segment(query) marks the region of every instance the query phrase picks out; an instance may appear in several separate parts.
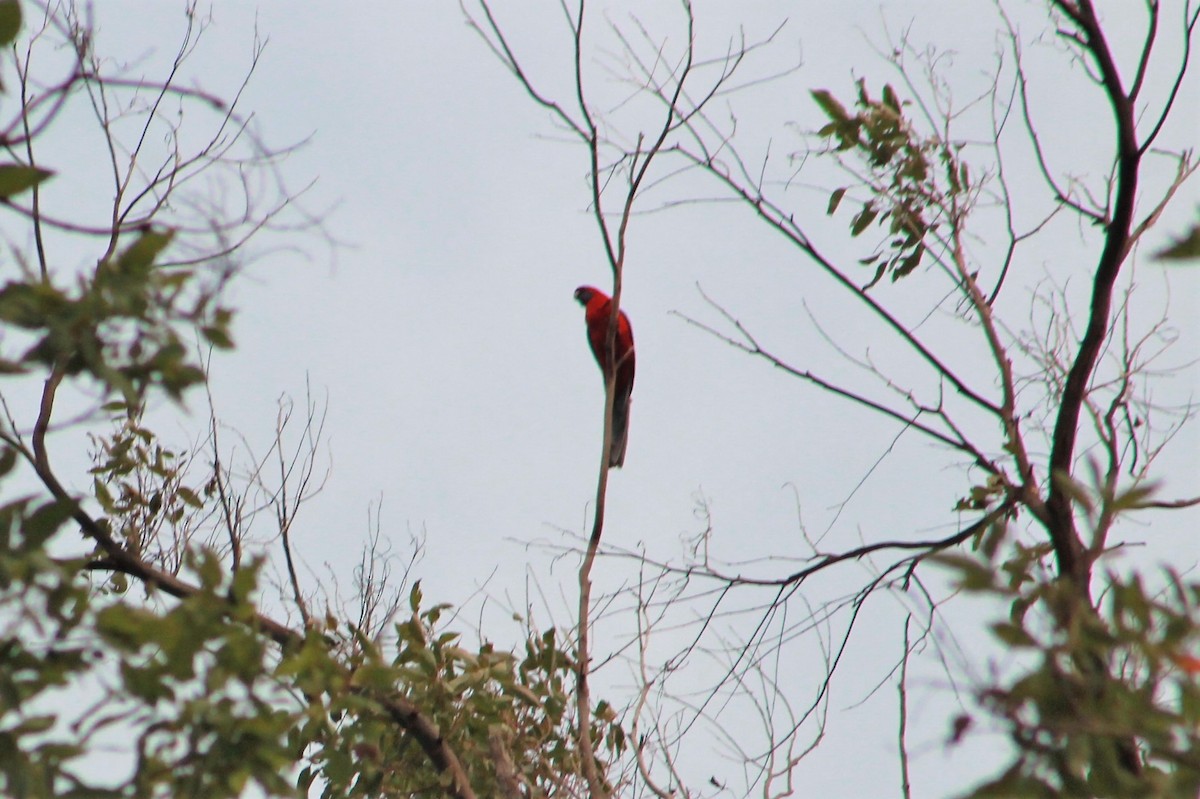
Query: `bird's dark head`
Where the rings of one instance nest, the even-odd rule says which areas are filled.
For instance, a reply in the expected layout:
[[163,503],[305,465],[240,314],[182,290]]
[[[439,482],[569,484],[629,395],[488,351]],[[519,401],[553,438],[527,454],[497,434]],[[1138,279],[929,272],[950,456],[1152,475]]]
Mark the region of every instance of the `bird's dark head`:
[[574,298],[582,305],[586,306],[592,301],[593,297],[599,296],[603,296],[598,290],[590,286],[579,286],[574,293]]

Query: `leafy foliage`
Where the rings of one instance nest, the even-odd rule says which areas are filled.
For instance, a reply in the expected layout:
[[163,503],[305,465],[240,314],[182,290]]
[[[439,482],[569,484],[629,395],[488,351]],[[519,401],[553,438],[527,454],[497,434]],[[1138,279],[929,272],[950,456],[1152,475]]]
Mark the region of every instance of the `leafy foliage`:
[[[1014,761],[997,776],[965,795],[971,799],[1014,796],[1077,797],[1176,797],[1196,795],[1200,788],[1200,673],[1194,653],[1200,650],[1200,583],[1187,581],[1172,571],[1164,572],[1163,589],[1149,590],[1140,576],[1104,575],[1103,601],[1096,611],[1084,604],[1069,582],[1050,576],[1041,563],[1050,553],[1050,547],[1013,545],[1006,560],[997,561],[1005,531],[997,526],[977,558],[959,555],[940,558],[958,574],[959,585],[966,591],[1000,597],[1010,605],[1009,618],[992,624],[992,633],[1008,651],[1028,654],[1016,676],[978,690],[979,707],[1005,730],[1014,745]],[[1129,741],[1136,741],[1137,751],[1128,750]]]
[[21,9],[19,0],[0,0],[0,46],[8,46],[15,40],[21,28],[22,20]]
[[[22,427],[11,417],[0,433],[0,479],[22,466],[42,489],[20,497],[7,477],[0,514],[0,793],[17,797],[290,795],[420,797],[440,795],[526,797],[609,794],[619,760],[645,751],[645,737],[630,747],[617,710],[604,700],[580,709],[572,689],[586,669],[587,595],[576,641],[556,630],[529,631],[521,652],[465,644],[447,604],[426,605],[419,582],[409,590],[407,612],[379,627],[339,619],[337,601],[311,609],[291,563],[289,513],[277,519],[293,590],[285,599],[304,621],[293,630],[265,613],[262,549],[241,558],[240,530],[228,520],[229,543],[199,537],[200,520],[231,512],[229,470],[163,441],[144,416],[147,403],[165,394],[174,410],[206,377],[191,342],[231,349],[231,310],[221,304],[222,288],[237,269],[223,246],[218,257],[171,265],[187,232],[148,215],[147,220],[101,232],[95,268],[78,275],[53,271],[43,257],[0,287],[0,379],[44,381],[38,415]],[[996,514],[960,536],[904,548],[905,587],[924,558],[974,539],[974,554],[942,554],[964,590],[1003,599],[1011,613],[990,630],[1018,658],[1018,674],[979,690],[978,705],[1013,741],[1013,764],[970,796],[1195,796],[1200,790],[1199,585],[1167,571],[1163,590],[1149,590],[1138,575],[1105,575],[1103,601],[1095,608],[1068,576],[1052,579],[1041,565],[1063,540],[1009,541],[1004,524],[1016,518],[1016,485],[996,469],[958,501],[957,510]],[[983,179],[970,176],[959,145],[918,129],[891,85],[874,99],[860,79],[852,110],[824,89],[811,95],[829,121],[818,133],[856,180],[829,196],[828,215],[851,202],[850,237],[880,231],[881,239],[863,263],[895,281],[955,246]],[[44,441],[60,383],[93,400],[111,427],[93,436],[90,494],[74,496],[55,478]],[[1147,487],[1106,495],[1077,484],[1064,468],[1049,480],[1097,530],[1147,501]],[[0,164],[0,206],[39,223],[38,210],[7,202],[54,180],[56,172],[34,164],[31,151],[6,141],[10,163]],[[686,95],[681,74],[658,145],[628,153],[630,209],[646,166],[670,132],[704,115],[677,112]],[[0,44],[10,45],[20,30],[20,5],[0,0]],[[115,738],[121,762],[98,776],[85,759]],[[939,407],[919,411],[942,418],[957,438],[935,435],[988,465]],[[1038,514],[1042,489],[1029,468],[1020,513]],[[1017,410],[979,402],[1009,424],[1007,450],[1017,455]],[[168,188],[152,183],[143,194],[165,207]],[[585,130],[595,155],[602,135],[589,117]],[[1164,257],[1194,254],[1191,236]],[[870,546],[817,565],[862,559]],[[887,571],[852,603],[856,612]],[[592,720],[586,737],[577,729],[584,710]],[[597,742],[591,763],[580,738]],[[76,75],[61,85],[67,103]],[[963,258],[957,280],[970,286]],[[136,155],[141,145],[109,150]]]
[[0,198],[7,198],[33,188],[52,176],[52,172],[36,167],[17,164],[0,164]]
[[1157,254],[1159,258],[1172,261],[1181,260],[1190,260],[1200,258],[1200,223],[1192,227],[1187,233]]
[[93,496],[108,518],[107,527],[128,550],[172,573],[177,573],[182,566],[178,542],[189,540],[196,527],[196,517],[206,512],[216,490],[215,480],[210,477],[203,486],[189,486],[187,472],[192,459],[187,451],[178,452],[162,443],[155,432],[144,424],[142,407],[129,408],[122,402],[114,402],[108,407],[115,413],[108,436],[94,436]]
[[[909,275],[918,267],[935,241],[946,213],[961,214],[972,190],[967,164],[962,161],[956,146],[937,137],[920,135],[904,114],[905,105],[891,85],[885,85],[880,99],[871,98],[864,80],[859,79],[853,114],[829,90],[814,90],[810,94],[829,121],[817,132],[834,152],[854,156],[862,171],[856,173],[868,194],[850,220],[850,235],[858,237],[874,225],[886,231],[886,238],[871,255],[860,260],[863,265],[875,265],[875,273],[866,288],[873,286],[887,273],[893,281]],[[826,213],[833,216],[853,187],[841,187],[832,192]]]
[[[446,763],[455,756],[462,765],[461,795],[554,795],[580,771],[570,691],[574,669],[570,646],[553,630],[530,634],[522,657],[484,644],[471,650],[441,622],[448,605],[423,606],[419,583],[409,593],[409,614],[385,641],[325,611],[310,617],[297,585],[293,598],[307,625],[292,631],[261,612],[263,554],[243,538],[237,517],[260,466],[236,487],[213,442],[213,457],[171,446],[146,422],[145,407],[159,394],[177,404],[207,378],[194,343],[231,349],[233,312],[220,303],[221,291],[237,269],[235,246],[202,259],[152,214],[135,228],[118,223],[95,240],[102,251],[93,270],[68,275],[51,268],[39,246],[36,269],[25,266],[0,288],[0,380],[42,380],[42,399],[27,442],[12,418],[0,431],[0,480],[24,463],[46,494],[9,500],[0,510],[0,794],[15,797],[237,797],[249,789],[271,796],[424,796],[443,793],[457,778]],[[91,496],[73,496],[58,482],[45,443],[60,385],[75,389],[98,405],[89,422],[108,416],[109,430],[92,434]],[[56,174],[32,163],[0,164],[0,201],[34,189]],[[613,712],[601,702],[592,731],[605,757],[620,758],[626,740]],[[9,44],[20,30],[20,5],[0,0],[0,44]],[[85,762],[103,739],[119,740],[117,762],[96,770]],[[215,143],[192,163],[209,165],[227,146],[226,132]],[[135,174],[139,149],[109,141]],[[163,208],[172,183],[149,190]],[[91,41],[80,31],[73,45],[82,56]],[[77,74],[61,85],[64,104]],[[224,231],[218,219],[195,228]],[[190,266],[170,265],[176,251]],[[285,537],[291,516],[278,522]],[[40,225],[36,203],[29,219]]]
[[[0,791],[16,797],[197,795],[238,796],[251,781],[272,796],[290,793],[284,775],[295,757],[288,738],[300,715],[280,702],[284,696],[272,674],[268,643],[246,620],[254,615],[248,601],[256,586],[257,567],[246,568],[226,580],[213,554],[198,551],[189,564],[202,579],[199,592],[167,609],[157,609],[116,596],[94,595],[79,573],[80,561],[55,561],[46,554],[45,545],[67,516],[62,506],[16,503],[2,509],[7,532],[0,558],[5,584],[0,596],[0,615],[9,620],[5,645],[0,648]],[[128,768],[96,771],[79,765],[97,739],[106,733],[127,739],[136,759]],[[81,712],[55,713],[67,694],[78,694],[98,674],[107,674],[111,689]]]
[[4,360],[14,371],[39,366],[63,370],[66,375],[89,375],[111,390],[119,391],[127,404],[134,407],[149,386],[160,387],[177,400],[186,388],[200,382],[205,378],[199,365],[189,358],[182,329],[197,328],[212,343],[227,344],[232,313],[215,302],[224,278],[204,287],[195,271],[167,269],[156,266],[156,260],[171,243],[172,232],[146,229],[118,255],[102,260],[90,280],[80,280],[74,292],[57,286],[49,279],[30,274],[8,282],[0,291],[0,321],[31,333],[37,341],[17,358],[6,353]]
[[[307,791],[320,777],[325,783],[321,796],[419,796],[442,782],[442,776],[396,726],[383,699],[394,692],[422,708],[466,766],[474,790],[481,796],[503,796],[497,777],[507,771],[533,796],[550,796],[579,770],[579,755],[573,742],[569,696],[573,665],[568,651],[560,649],[554,629],[528,638],[523,659],[485,643],[473,651],[462,647],[460,634],[439,629],[447,604],[423,609],[419,582],[410,591],[408,619],[395,624],[395,645],[354,637],[353,652],[343,665],[332,659],[319,638],[310,637],[303,648],[285,656],[277,673],[294,679],[311,697],[318,690],[328,695],[328,723],[324,714],[312,715],[302,734],[312,736],[313,749],[298,777],[298,786]],[[613,758],[624,752],[625,736],[609,713],[595,727],[596,740],[604,740]]]

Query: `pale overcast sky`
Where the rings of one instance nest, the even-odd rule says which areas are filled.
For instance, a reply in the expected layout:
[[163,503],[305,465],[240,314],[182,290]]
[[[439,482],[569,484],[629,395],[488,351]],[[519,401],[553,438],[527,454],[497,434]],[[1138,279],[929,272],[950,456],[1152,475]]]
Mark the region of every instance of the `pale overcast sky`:
[[[249,63],[255,27],[268,44],[243,101],[265,138],[279,145],[310,140],[281,167],[293,187],[318,181],[303,200],[341,244],[331,249],[315,236],[270,240],[294,248],[265,254],[235,288],[237,352],[215,357],[211,381],[221,417],[261,447],[271,433],[280,394],[303,400],[306,383],[330,409],[325,434],[333,473],[292,534],[316,581],[334,573],[348,586],[378,504],[384,535],[402,550],[411,532],[425,535],[425,557],[416,570],[431,601],[465,602],[477,591],[522,605],[532,582],[550,599],[537,623],[569,624],[576,590],[574,558],[556,561],[528,542],[569,543],[561,531],[586,532],[599,459],[602,388],[572,291],[578,284],[611,285],[588,203],[585,157],[523,93],[447,0],[341,4],[220,0],[186,82],[229,96]],[[670,314],[674,309],[718,324],[695,289],[698,283],[786,360],[858,386],[870,383],[822,339],[809,314],[853,356],[873,358],[927,392],[931,381],[796,250],[737,205],[699,204],[634,219],[622,306],[633,320],[639,358],[626,467],[611,476],[606,543],[677,561],[705,523],[695,512],[702,497],[712,513],[714,556],[729,560],[806,555],[797,519],[832,552],[872,540],[944,533],[969,482],[948,456],[896,427],[751,359]],[[738,115],[742,150],[755,164],[770,140],[773,178],[787,177],[786,154],[803,146],[798,132],[822,123],[808,90],[827,87],[847,99],[860,75],[876,88],[897,76],[872,48],[911,24],[910,40],[957,50],[947,69],[960,98],[978,94],[994,64],[999,18],[988,2],[764,2],[696,2],[701,54],[718,56],[742,24],[749,40],[761,38],[787,20],[771,48],[746,67],[746,77],[762,77],[801,63],[793,74],[720,101]],[[799,768],[799,795],[834,797],[897,795],[894,684],[857,707],[899,654],[901,603],[880,597],[856,634],[831,700],[827,741]],[[957,750],[943,747],[954,705],[953,690],[932,656],[917,670],[912,733],[914,786],[922,797],[953,795],[1002,744],[1000,736],[977,736]],[[1103,168],[1109,121],[1055,45],[1031,46],[1032,62],[1054,71],[1032,76],[1049,145],[1062,173]],[[570,99],[569,55],[560,10],[553,0],[496,1],[497,14],[531,74],[550,94]],[[119,59],[144,59],[147,71],[172,53],[183,20],[175,2],[97,3],[98,50]],[[1162,267],[1142,258],[1138,265],[1152,315],[1160,309],[1169,271],[1172,321],[1181,333],[1171,364],[1189,363],[1198,352],[1198,268]],[[823,213],[834,178],[819,170],[804,174],[787,198],[833,257],[848,262],[865,254],[847,241],[845,215],[829,220]],[[810,702],[822,673],[815,637],[789,644],[783,691],[798,710]],[[1191,521],[1129,531],[1154,543],[1146,557],[1190,569],[1200,553]],[[653,35],[676,47],[682,36],[676,2],[606,3],[604,14],[626,26],[633,7]],[[1181,434],[1164,466],[1168,495],[1195,493],[1199,434]],[[925,329],[947,359],[972,375],[988,375],[975,342],[960,347],[961,327],[937,317]],[[716,757],[702,733],[682,757],[692,782],[738,780],[739,764]],[[1069,227],[1061,248],[1032,253],[1016,278],[1027,288],[1087,248]],[[627,134],[635,133],[636,109],[615,107],[628,91],[589,59],[589,78]],[[860,563],[808,588],[813,604],[860,588],[872,567]],[[1194,182],[1148,240],[1153,249],[1183,228],[1200,201]],[[931,289],[919,276],[879,293],[909,310],[929,308]],[[718,195],[716,188],[695,177],[662,187],[647,203]],[[597,565],[598,586],[609,589],[633,579],[633,563],[608,558]],[[1113,35],[1141,37],[1139,3],[1104,2],[1108,15],[1127,14]],[[599,678],[619,705],[630,682],[627,667],[617,663]],[[1163,147],[1197,145],[1185,111],[1164,135]],[[984,641],[964,604],[951,629],[970,648]],[[521,629],[495,612],[485,633],[510,646]],[[627,616],[600,625],[602,650],[633,628]],[[1195,365],[1163,391],[1177,400],[1197,389]],[[1016,23],[1032,32],[1045,20],[1036,4],[1021,3]],[[699,657],[695,686],[718,677],[723,664]],[[1196,108],[1198,82],[1194,70],[1179,101]],[[751,634],[744,616],[721,633],[731,640]],[[1018,189],[1041,186],[1032,172],[1018,173]],[[781,574],[787,565],[761,563],[754,573]],[[984,678],[989,662],[975,656],[968,667]],[[1028,301],[1026,292],[1012,287],[1010,309]],[[944,638],[954,669],[968,668]],[[1179,39],[1161,44],[1163,56],[1178,51]],[[970,133],[980,138],[979,116],[967,119]],[[1141,38],[1116,42],[1127,55]],[[197,410],[183,427],[205,421]]]

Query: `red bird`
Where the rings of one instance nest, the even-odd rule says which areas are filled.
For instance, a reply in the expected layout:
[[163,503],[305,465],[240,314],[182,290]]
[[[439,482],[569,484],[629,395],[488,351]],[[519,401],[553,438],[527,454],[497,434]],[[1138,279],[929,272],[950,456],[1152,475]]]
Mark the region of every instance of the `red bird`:
[[[631,325],[625,313],[620,311],[614,345],[616,371],[613,410],[612,441],[609,456],[609,467],[619,467],[623,465],[627,441],[630,399],[635,375],[635,352]],[[607,336],[611,314],[611,300],[606,294],[590,286],[580,286],[574,293],[575,299],[584,306],[588,340],[592,351],[606,380],[611,372],[607,357]]]

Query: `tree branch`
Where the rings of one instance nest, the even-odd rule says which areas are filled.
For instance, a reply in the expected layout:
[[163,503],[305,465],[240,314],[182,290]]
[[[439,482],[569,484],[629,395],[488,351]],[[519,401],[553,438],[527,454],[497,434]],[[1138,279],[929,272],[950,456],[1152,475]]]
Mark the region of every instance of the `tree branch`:
[[[64,368],[55,367],[44,384],[38,417],[31,438],[33,464],[38,477],[58,502],[71,509],[71,514],[85,535],[94,540],[105,554],[91,562],[91,568],[104,568],[131,576],[147,586],[179,599],[185,599],[199,594],[199,588],[144,562],[117,542],[105,525],[95,519],[64,489],[51,468],[46,441],[57,390],[65,374]],[[456,799],[476,799],[465,770],[455,753],[445,741],[435,723],[421,712],[415,704],[401,696],[371,696],[384,707],[391,718],[414,737],[435,767],[449,778],[448,794]],[[294,647],[304,639],[303,635],[257,611],[254,615],[254,625],[282,648]]]
[[1103,248],[1095,270],[1088,323],[1075,358],[1067,374],[1054,427],[1049,465],[1052,477],[1047,502],[1048,522],[1047,529],[1054,547],[1060,574],[1077,582],[1077,590],[1090,597],[1090,566],[1083,556],[1083,544],[1076,531],[1070,497],[1063,480],[1056,479],[1056,475],[1071,475],[1080,416],[1088,383],[1094,371],[1108,327],[1114,284],[1128,250],[1137,190],[1141,152],[1138,145],[1133,105],[1123,89],[1117,67],[1090,0],[1080,0],[1076,7],[1062,0],[1055,0],[1055,4],[1076,22],[1099,69],[1104,90],[1116,119],[1116,151],[1117,173],[1112,218],[1108,224]]

